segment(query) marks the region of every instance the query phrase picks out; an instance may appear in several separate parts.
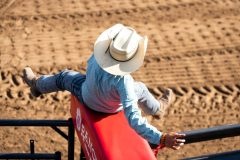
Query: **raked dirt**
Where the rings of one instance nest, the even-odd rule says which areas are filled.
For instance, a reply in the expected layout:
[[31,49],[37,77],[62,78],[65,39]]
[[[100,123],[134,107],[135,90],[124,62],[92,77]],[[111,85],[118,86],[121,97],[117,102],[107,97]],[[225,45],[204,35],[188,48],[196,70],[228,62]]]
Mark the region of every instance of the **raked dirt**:
[[[86,63],[93,50],[94,41],[102,31],[116,23],[122,23],[136,29],[140,34],[148,36],[149,40],[148,50],[144,64],[133,76],[135,80],[144,82],[156,97],[160,97],[166,87],[171,87],[177,97],[167,112],[163,120],[159,121],[150,116],[146,118],[161,131],[184,131],[226,124],[240,124],[240,4],[240,0],[123,0],[119,1],[101,0],[80,0],[40,0],[1,0],[0,5],[0,119],[69,119],[70,94],[66,92],[61,92],[49,94],[36,99],[31,96],[27,87],[22,80],[22,68],[30,65],[38,75],[45,74],[53,74],[67,68],[76,70],[84,73],[86,69]],[[58,150],[63,153],[63,159],[66,159],[67,142],[50,128],[42,128],[31,127],[27,128],[11,127],[2,127],[0,131],[0,152],[29,152],[29,139],[35,139],[36,152],[54,152]],[[240,137],[217,140],[186,145],[179,151],[164,149],[158,155],[159,160],[170,160],[206,154],[230,151],[240,149]],[[78,158],[80,147],[79,142],[76,140],[75,154]]]

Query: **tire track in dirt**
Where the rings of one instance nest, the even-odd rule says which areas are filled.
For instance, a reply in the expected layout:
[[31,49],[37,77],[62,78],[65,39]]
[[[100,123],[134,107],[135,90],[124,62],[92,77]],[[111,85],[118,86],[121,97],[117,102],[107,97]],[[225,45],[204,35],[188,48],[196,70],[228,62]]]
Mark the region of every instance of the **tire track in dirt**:
[[[54,15],[61,14],[59,15],[70,14],[74,14],[78,13],[83,14],[93,14],[97,12],[104,13],[104,12],[108,13],[100,16],[108,16],[114,13],[118,14],[123,13],[127,10],[127,12],[145,12],[149,13],[159,11],[163,12],[161,14],[169,17],[162,19],[168,20],[172,20],[172,18],[176,18],[181,19],[184,14],[184,17],[191,18],[196,15],[205,16],[213,16],[217,17],[219,15],[226,14],[235,14],[239,13],[237,9],[240,4],[238,0],[224,1],[200,0],[196,0],[188,1],[190,0],[182,1],[160,1],[160,2],[156,0],[152,1],[141,1],[137,0],[129,1],[116,1],[109,3],[109,1],[107,0],[99,2],[97,1],[78,1],[74,0],[70,2],[68,1],[55,0],[49,1],[45,0],[41,1],[33,0],[35,1],[29,1],[25,0],[23,1],[19,1],[15,3],[5,16],[13,17],[14,16],[25,16],[48,15]],[[13,10],[16,6],[19,10]],[[194,10],[196,12],[191,12]],[[217,13],[220,11],[222,13]]]
[[[226,109],[230,109],[231,107],[235,107],[231,113],[236,113],[237,116],[239,112],[240,98],[240,82],[233,84],[220,84],[210,85],[210,84],[194,86],[185,85],[179,86],[157,86],[149,88],[152,93],[157,97],[161,96],[165,88],[168,87],[172,89],[176,96],[176,98],[173,104],[175,106],[181,106],[182,104],[187,105],[185,104],[192,105],[197,105],[197,104],[201,105],[205,104],[205,108],[200,108],[196,107],[194,111],[194,108],[187,110],[183,110],[183,113],[177,111],[177,109],[172,111],[171,115],[178,116],[182,116],[191,114],[195,115],[197,111],[201,111],[205,114],[213,111],[215,115],[214,108],[207,106],[206,105],[215,105],[226,104],[230,105]],[[0,75],[1,83],[1,93],[0,97],[2,98],[1,102],[3,104],[15,99],[19,101],[28,101],[23,103],[24,105],[31,103],[32,100],[37,100],[29,94],[29,90],[22,80],[21,75],[13,72],[15,71],[1,71],[1,77]],[[66,97],[67,94],[63,94],[64,98],[61,95],[61,93],[55,93],[57,94],[45,95],[39,98],[43,100],[45,104],[49,104],[50,106],[55,103],[59,103],[61,100],[61,103],[65,104],[69,103],[69,98]],[[43,74],[47,72],[54,73],[58,72],[57,68],[52,70],[47,69],[45,70],[41,68],[37,73],[41,73]],[[225,110],[223,110],[222,113],[230,114]]]
[[[78,31],[73,31],[65,32],[63,28],[60,28],[54,31],[51,25],[40,25],[41,30],[37,29],[37,25],[26,26],[22,25],[20,20],[18,29],[15,34],[9,33],[11,35],[2,35],[0,38],[4,41],[0,46],[2,53],[1,57],[6,61],[1,63],[1,66],[7,67],[11,64],[17,66],[21,65],[20,60],[22,64],[35,65],[41,64],[50,65],[61,65],[69,63],[77,63],[86,61],[92,51],[93,45],[98,33],[100,33],[100,29],[91,28],[89,29],[85,27]],[[140,32],[146,33],[150,30],[149,39],[150,39],[149,44],[148,55],[164,56],[167,55],[176,56],[188,52],[189,56],[193,52],[199,51],[198,54],[202,50],[210,50],[235,47],[238,50],[240,43],[240,31],[237,27],[240,21],[236,19],[232,20],[217,19],[210,22],[210,20],[205,23],[201,24],[197,27],[196,23],[190,20],[185,22],[185,26],[182,21],[179,27],[173,27],[177,25],[171,23],[163,25],[158,29],[150,26],[147,30],[144,26],[140,27]],[[196,30],[188,31],[188,28],[195,28]],[[160,34],[150,34],[155,32]],[[76,57],[81,57],[78,59],[74,58]],[[205,27],[209,25],[209,28]],[[89,34],[83,34],[87,32]],[[65,61],[66,58],[69,61]]]
[[[71,16],[51,15],[42,15],[35,17],[30,16],[29,18],[25,17],[15,18],[8,20],[4,17],[7,22],[2,24],[0,28],[7,33],[0,36],[4,43],[0,45],[2,49],[2,58],[6,60],[0,65],[13,64],[12,61],[15,61],[14,65],[17,66],[21,65],[20,62],[27,63],[30,65],[39,64],[51,65],[66,64],[62,57],[69,59],[70,63],[80,63],[76,58],[68,58],[67,55],[72,54],[72,57],[81,57],[81,61],[86,61],[92,51],[93,44],[97,36],[106,27],[110,26],[118,17],[121,21],[121,16],[131,18],[123,21],[139,28],[139,32],[148,35],[150,40],[149,43],[148,55],[178,55],[185,52],[212,49],[216,49],[228,47],[234,47],[239,46],[240,38],[239,22],[238,14],[232,11],[232,7],[238,7],[238,3],[234,1],[235,5],[232,5],[233,1],[223,3],[204,1],[202,2],[195,2],[188,4],[179,4],[163,11],[159,10],[155,10],[150,7],[143,7],[147,14],[137,14],[143,11],[125,9],[127,12],[120,10],[116,16],[113,9],[113,13],[101,15],[97,14],[89,13],[81,15],[77,14]],[[169,15],[163,15],[173,10],[171,15],[174,17],[185,14],[186,10],[192,12],[196,10],[194,7],[213,9],[211,5],[215,5],[230,8],[230,13],[223,16],[210,17],[207,15],[203,15],[204,10],[195,14],[188,15],[186,19],[178,16],[177,21],[164,23],[164,18],[160,18],[162,15],[169,20]],[[130,16],[141,15],[143,20],[148,19],[148,22],[142,24],[136,19],[142,19]],[[223,10],[218,8],[219,15],[223,15]],[[99,22],[104,26],[91,28],[90,26],[99,26]],[[176,8],[184,12],[177,14]],[[86,22],[86,19],[92,19],[92,22]],[[102,23],[106,17],[109,21]],[[70,31],[66,32],[66,26]],[[37,53],[34,56],[31,52]],[[208,16],[208,20],[204,17]],[[123,15],[119,13],[124,13]]]
[[160,86],[169,85],[167,86],[176,85],[196,85],[206,83],[208,84],[221,83],[227,84],[225,83],[239,82],[240,75],[238,71],[240,68],[240,57],[239,55],[240,51],[240,47],[232,47],[234,48],[229,48],[213,50],[201,51],[188,53],[184,53],[180,56],[165,55],[163,56],[147,56],[145,62],[144,66],[138,71],[133,74],[135,77],[137,79],[144,82],[150,86]]

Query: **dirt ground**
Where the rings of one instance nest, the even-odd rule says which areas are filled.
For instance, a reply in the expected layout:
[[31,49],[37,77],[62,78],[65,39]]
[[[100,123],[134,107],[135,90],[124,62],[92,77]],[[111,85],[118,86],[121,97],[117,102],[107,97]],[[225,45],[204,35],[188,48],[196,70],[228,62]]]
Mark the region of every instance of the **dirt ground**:
[[[175,100],[162,121],[157,120],[151,117],[147,117],[150,122],[162,131],[184,131],[226,124],[240,124],[240,8],[240,0],[111,0],[28,0],[0,0],[0,119],[66,119],[70,118],[69,105],[69,93],[63,92],[49,94],[36,99],[30,95],[29,90],[21,78],[21,72],[24,66],[31,66],[39,75],[57,72],[66,68],[77,70],[84,73],[86,68],[86,62],[93,50],[93,44],[100,33],[115,23],[121,23],[134,27],[141,35],[147,35],[149,39],[148,50],[143,67],[133,74],[134,79],[144,82],[152,93],[157,97],[161,96],[163,88],[169,87],[173,89],[176,96]],[[29,152],[29,139],[35,139],[36,152],[50,152],[61,151],[66,160],[67,142],[50,128],[42,127],[0,127],[0,152]],[[215,153],[240,149],[240,137],[217,140],[186,145],[179,151],[164,149],[158,155],[158,160],[171,160],[211,153]],[[79,157],[79,143],[76,139],[75,157]]]

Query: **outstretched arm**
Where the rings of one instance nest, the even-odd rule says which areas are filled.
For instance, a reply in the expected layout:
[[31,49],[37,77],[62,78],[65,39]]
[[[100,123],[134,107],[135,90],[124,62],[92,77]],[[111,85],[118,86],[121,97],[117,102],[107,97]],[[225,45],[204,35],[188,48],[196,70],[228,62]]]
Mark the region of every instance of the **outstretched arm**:
[[161,132],[157,130],[157,128],[148,123],[146,119],[141,116],[141,113],[139,107],[138,109],[137,99],[136,95],[134,91],[134,82],[131,76],[129,75],[130,76],[125,76],[118,82],[117,87],[118,92],[120,96],[121,102],[123,106],[125,115],[130,125],[135,131],[149,142],[153,144],[159,144],[162,133]]
[[163,133],[157,130],[157,128],[148,123],[146,119],[141,116],[141,113],[138,107],[137,100],[133,87],[134,80],[130,77],[132,76],[125,76],[118,84],[118,90],[124,110],[125,115],[131,127],[140,135],[144,138],[150,143],[168,147],[176,150],[180,149],[181,146],[183,146],[185,141],[184,138],[185,135],[176,133]]

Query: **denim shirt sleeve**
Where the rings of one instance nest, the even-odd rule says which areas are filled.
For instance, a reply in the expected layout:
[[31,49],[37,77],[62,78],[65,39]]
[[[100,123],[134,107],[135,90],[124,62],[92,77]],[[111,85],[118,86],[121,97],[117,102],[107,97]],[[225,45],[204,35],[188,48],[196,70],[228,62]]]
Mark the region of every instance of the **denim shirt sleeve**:
[[125,115],[130,125],[135,131],[149,142],[153,144],[159,144],[162,133],[159,131],[153,126],[149,124],[145,118],[141,116],[141,112],[139,108],[138,109],[137,99],[136,95],[134,91],[134,82],[133,78],[129,75],[124,75],[126,76],[121,77],[119,82],[117,84],[117,89],[120,96],[121,102],[122,103]]

